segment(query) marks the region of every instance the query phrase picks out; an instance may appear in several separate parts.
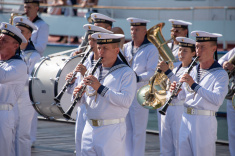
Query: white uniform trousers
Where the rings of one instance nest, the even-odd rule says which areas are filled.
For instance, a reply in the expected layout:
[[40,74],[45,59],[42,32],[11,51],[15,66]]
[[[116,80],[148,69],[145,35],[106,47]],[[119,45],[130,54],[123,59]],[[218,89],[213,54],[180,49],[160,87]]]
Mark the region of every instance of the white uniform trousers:
[[182,115],[184,111],[184,106],[182,105],[176,105],[174,106],[169,106],[167,110],[166,115],[162,115],[161,118],[161,136],[160,134],[161,139],[160,150],[161,156],[179,156],[179,150],[178,152],[179,146],[179,132],[181,123]]
[[183,112],[180,130],[179,141],[179,155],[182,156],[215,156],[216,148],[215,144],[217,137],[217,121],[215,116],[197,115],[191,115],[184,113]]
[[18,124],[18,109],[17,105],[15,105],[12,110],[8,111],[9,110],[0,110],[0,155],[5,156],[15,156],[15,142],[16,128]]
[[31,137],[30,139],[31,126],[34,114],[34,109],[32,105],[29,105],[25,106],[19,107],[19,123],[17,128],[16,139],[16,150],[17,156],[31,156]]
[[81,147],[82,139],[82,135],[86,122],[86,108],[85,104],[82,105],[77,108],[76,124],[75,127],[75,144],[76,152],[76,156],[81,156]]
[[149,110],[143,107],[137,102],[137,98],[135,97],[127,115],[126,120],[127,127],[126,142],[126,151],[125,155],[128,156],[144,156],[145,151],[146,135],[146,129],[147,127]]
[[33,111],[33,115],[34,113],[32,122],[31,127],[30,136],[31,140],[31,144],[33,144],[36,140],[37,128],[38,118],[37,120],[38,114],[34,109]]
[[104,126],[97,127],[91,126],[89,122],[87,121],[83,132],[82,139],[82,156],[124,156],[125,148],[126,127],[126,123],[124,122],[121,123]]
[[229,148],[231,156],[235,156],[235,111],[232,105],[232,101],[231,100],[227,100],[227,116],[228,132]]

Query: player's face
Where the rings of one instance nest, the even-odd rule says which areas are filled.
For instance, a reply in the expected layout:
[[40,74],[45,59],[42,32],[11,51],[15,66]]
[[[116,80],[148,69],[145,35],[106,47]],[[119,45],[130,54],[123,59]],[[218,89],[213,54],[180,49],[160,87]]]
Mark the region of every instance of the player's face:
[[119,50],[118,46],[114,46],[113,44],[98,44],[97,46],[98,52],[100,57],[103,57],[102,61],[102,65],[105,67],[112,67],[115,62],[117,58],[117,53],[118,55]]

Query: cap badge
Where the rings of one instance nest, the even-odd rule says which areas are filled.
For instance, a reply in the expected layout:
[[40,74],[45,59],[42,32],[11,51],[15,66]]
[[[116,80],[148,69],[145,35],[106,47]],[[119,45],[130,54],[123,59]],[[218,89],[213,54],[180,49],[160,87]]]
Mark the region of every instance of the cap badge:
[[91,28],[92,27],[88,26],[89,30],[91,30]]
[[184,42],[184,39],[182,39],[182,42]]
[[101,38],[101,35],[98,35],[98,38]]
[[199,33],[196,33],[196,36],[199,36]]
[[133,22],[133,19],[131,19],[131,22]]
[[5,24],[4,27],[7,28],[7,24]]
[[174,24],[174,21],[172,21],[172,24]]
[[23,20],[21,17],[20,19],[21,23]]
[[98,16],[94,15],[95,18],[98,18],[96,17]]

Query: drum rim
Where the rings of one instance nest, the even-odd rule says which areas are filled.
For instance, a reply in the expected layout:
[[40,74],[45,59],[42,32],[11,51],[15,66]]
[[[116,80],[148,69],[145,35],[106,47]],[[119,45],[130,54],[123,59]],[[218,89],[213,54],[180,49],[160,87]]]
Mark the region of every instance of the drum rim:
[[51,57],[46,57],[43,59],[35,65],[35,67],[31,73],[31,77],[33,77],[29,79],[29,95],[30,99],[32,102],[32,104],[34,108],[37,112],[37,113],[46,118],[50,119],[51,117],[41,112],[36,103],[33,97],[32,92],[32,87],[33,79],[35,75],[35,74],[38,70],[38,69],[44,61],[49,59]]

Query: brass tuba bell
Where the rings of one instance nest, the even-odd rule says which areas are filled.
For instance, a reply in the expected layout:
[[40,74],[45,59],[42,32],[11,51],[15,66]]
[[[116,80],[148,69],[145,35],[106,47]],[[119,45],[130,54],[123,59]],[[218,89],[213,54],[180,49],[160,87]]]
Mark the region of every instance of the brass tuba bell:
[[[150,78],[149,83],[149,84],[142,87],[137,91],[137,100],[139,104],[148,109],[157,109],[161,107],[165,103],[166,99],[166,95],[168,78],[167,77],[163,72],[156,70],[154,75]],[[175,60],[175,58],[171,50],[166,43],[168,43],[171,39],[167,41],[166,42],[162,34],[162,29],[165,24],[164,23],[160,23],[150,28],[147,32],[147,37],[150,42],[156,46],[159,52],[159,54],[162,60],[167,61],[170,68],[171,69],[175,68],[174,67],[173,63]]]

